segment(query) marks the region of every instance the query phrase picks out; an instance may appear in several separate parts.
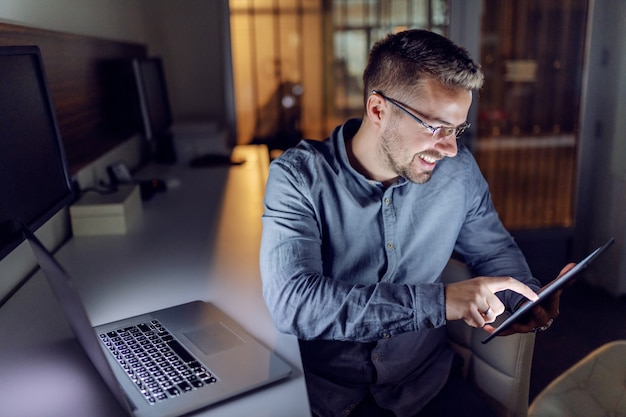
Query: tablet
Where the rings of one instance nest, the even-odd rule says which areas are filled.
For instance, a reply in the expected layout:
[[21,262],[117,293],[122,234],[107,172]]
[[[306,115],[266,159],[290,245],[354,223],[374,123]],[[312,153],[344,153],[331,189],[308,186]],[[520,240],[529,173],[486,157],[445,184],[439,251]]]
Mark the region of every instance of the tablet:
[[484,344],[491,340],[527,313],[538,303],[540,303],[551,296],[554,292],[561,288],[579,273],[590,265],[593,260],[594,260],[610,246],[614,243],[614,238],[610,238],[606,243],[596,249],[574,267],[562,276],[554,280],[542,288],[537,292],[538,298],[536,301],[528,302],[524,304],[497,327],[496,330],[481,341]]

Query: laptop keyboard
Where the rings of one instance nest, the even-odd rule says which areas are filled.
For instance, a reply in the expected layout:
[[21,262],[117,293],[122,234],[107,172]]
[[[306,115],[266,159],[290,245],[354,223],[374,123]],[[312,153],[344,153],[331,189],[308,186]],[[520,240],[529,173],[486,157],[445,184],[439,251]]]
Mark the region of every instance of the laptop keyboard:
[[152,404],[216,383],[218,379],[202,365],[156,320],[100,334],[100,339],[133,381],[148,402]]

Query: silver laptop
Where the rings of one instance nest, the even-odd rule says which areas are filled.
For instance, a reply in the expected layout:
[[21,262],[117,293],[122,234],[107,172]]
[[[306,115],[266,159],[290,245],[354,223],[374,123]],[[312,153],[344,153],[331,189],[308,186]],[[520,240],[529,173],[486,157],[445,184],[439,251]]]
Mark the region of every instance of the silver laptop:
[[60,264],[25,225],[24,233],[75,335],[108,386],[130,416],[178,416],[216,403],[287,377],[291,372],[291,367],[263,346],[221,311],[209,303],[197,301],[98,326],[92,327],[80,298],[74,289],[70,277]]

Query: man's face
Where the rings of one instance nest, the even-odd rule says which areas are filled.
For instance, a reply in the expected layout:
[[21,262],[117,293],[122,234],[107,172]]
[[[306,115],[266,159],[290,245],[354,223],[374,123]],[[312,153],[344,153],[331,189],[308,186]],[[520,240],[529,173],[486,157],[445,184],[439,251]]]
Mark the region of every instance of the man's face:
[[[426,80],[419,96],[405,103],[394,102],[393,98],[386,100],[388,119],[381,134],[379,158],[379,163],[384,165],[386,169],[415,183],[420,184],[427,182],[431,177],[437,162],[445,157],[454,157],[458,152],[455,134],[441,137],[441,132],[435,134],[408,114],[407,111],[424,123],[434,128],[443,127],[458,127],[465,123],[472,99],[471,91],[463,90],[450,90],[437,81],[433,80]],[[398,107],[404,107],[404,111]]]

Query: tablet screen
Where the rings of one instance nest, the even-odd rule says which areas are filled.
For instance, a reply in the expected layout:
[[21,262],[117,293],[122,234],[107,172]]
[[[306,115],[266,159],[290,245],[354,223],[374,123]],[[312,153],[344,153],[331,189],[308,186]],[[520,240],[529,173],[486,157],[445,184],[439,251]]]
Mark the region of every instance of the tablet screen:
[[596,249],[574,267],[562,276],[554,280],[540,289],[537,293],[539,297],[536,301],[528,302],[524,304],[510,316],[500,324],[493,333],[489,334],[486,338],[481,341],[483,344],[488,342],[512,324],[520,319],[534,307],[536,303],[540,303],[551,295],[560,288],[561,288],[575,276],[590,265],[593,260],[594,260],[610,246],[614,241],[613,237],[604,244]]

